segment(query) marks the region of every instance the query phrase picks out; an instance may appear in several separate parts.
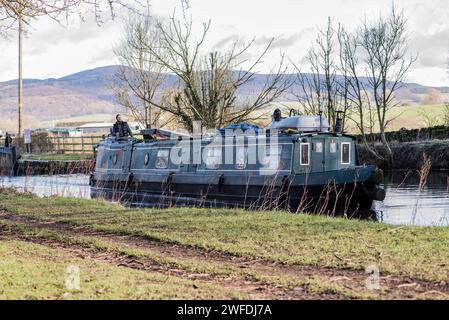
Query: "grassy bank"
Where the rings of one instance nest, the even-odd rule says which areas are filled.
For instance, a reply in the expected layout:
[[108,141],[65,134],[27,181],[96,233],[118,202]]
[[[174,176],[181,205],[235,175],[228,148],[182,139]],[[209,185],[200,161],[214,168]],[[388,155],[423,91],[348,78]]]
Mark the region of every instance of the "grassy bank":
[[[70,256],[61,251],[41,245],[20,241],[2,240],[0,244],[0,274],[2,281],[2,287],[0,291],[0,299],[162,299],[166,298],[185,299],[217,299],[229,297],[242,298],[247,296],[230,291],[206,284],[198,283],[194,285],[193,281],[174,276],[166,276],[155,272],[150,273],[86,259]],[[79,270],[79,290],[75,287],[65,287],[65,278],[68,266],[77,266]]]
[[318,265],[339,268],[364,269],[368,264],[377,263],[381,269],[387,272],[407,275],[432,280],[449,280],[449,269],[442,267],[445,262],[449,261],[449,228],[435,227],[390,226],[374,222],[276,212],[253,212],[223,209],[198,209],[178,208],[162,210],[154,209],[125,209],[121,206],[100,201],[58,198],[37,198],[33,196],[19,196],[2,193],[0,197],[0,208],[16,214],[31,217],[38,220],[63,222],[87,227],[93,230],[117,234],[136,235],[208,250],[215,250],[238,255],[296,264]]
[[[203,274],[211,277],[240,279],[243,287],[248,286],[246,282],[260,282],[267,286],[282,287],[290,293],[300,287],[310,295],[335,295],[341,298],[404,297],[402,291],[398,293],[394,291],[409,287],[410,282],[420,288],[426,287],[418,281],[441,284],[448,292],[449,272],[447,265],[449,258],[449,227],[424,227],[390,226],[374,222],[276,212],[252,212],[239,210],[176,208],[162,210],[154,209],[126,209],[118,205],[95,200],[66,199],[58,197],[40,198],[30,195],[21,195],[5,190],[0,193],[0,227],[32,239],[45,239],[64,244],[64,248],[72,246],[95,252],[114,252],[119,256],[132,257],[144,265],[154,264],[186,273]],[[202,296],[220,297],[257,296],[247,290],[225,287],[205,281]],[[363,287],[366,278],[365,267],[377,264],[384,279],[386,288],[373,292]],[[173,280],[173,286],[189,286],[185,275]],[[135,273],[136,281],[130,280],[129,287],[138,286],[140,275]],[[30,265],[38,264],[40,258],[30,254]],[[21,254],[25,257],[32,251],[39,253],[38,249],[29,250],[25,247]],[[95,297],[93,293],[88,290],[79,297]],[[111,298],[120,294],[111,289]],[[60,268],[64,263],[48,267]],[[195,296],[186,289],[185,295]],[[1,241],[4,246],[13,245]],[[160,297],[164,297],[164,291],[160,291]],[[433,289],[425,292],[439,292]],[[108,271],[114,273],[115,267]]]
[[46,160],[61,161],[73,161],[86,160],[90,160],[94,157],[93,156],[92,154],[74,154],[70,153],[62,154],[53,154],[50,153],[46,154],[23,154],[22,157],[23,160],[41,160],[48,161]]

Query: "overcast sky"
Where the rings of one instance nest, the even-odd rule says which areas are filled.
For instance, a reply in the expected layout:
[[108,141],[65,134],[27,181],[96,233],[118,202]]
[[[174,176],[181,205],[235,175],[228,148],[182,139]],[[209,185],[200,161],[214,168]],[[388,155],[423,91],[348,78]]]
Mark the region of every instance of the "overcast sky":
[[[257,41],[252,53],[258,53],[270,38],[275,37],[276,41],[270,54],[259,68],[260,72],[269,72],[279,59],[281,49],[291,60],[300,61],[311,44],[318,28],[324,26],[328,16],[346,26],[349,30],[353,29],[366,17],[377,15],[382,12],[387,13],[392,3],[390,0],[206,0],[189,0],[188,14],[199,24],[211,18],[212,24],[205,50],[216,48],[224,48],[236,39],[249,40],[255,37]],[[52,77],[56,78],[83,70],[117,63],[112,52],[113,46],[117,44],[121,32],[123,20],[119,18],[114,21],[108,20],[101,28],[91,19],[83,23],[76,20],[62,26],[46,19],[35,21],[24,45],[24,77],[45,79]],[[449,86],[449,75],[446,70],[449,54],[449,0],[395,0],[396,7],[404,10],[408,18],[409,29],[411,36],[410,45],[411,53],[418,54],[418,59],[408,77],[407,81],[436,86]],[[0,38],[0,81],[8,80],[16,78],[17,50],[17,42],[15,38],[5,40]],[[182,0],[152,0],[152,13],[163,17],[171,14],[175,8],[180,13]]]

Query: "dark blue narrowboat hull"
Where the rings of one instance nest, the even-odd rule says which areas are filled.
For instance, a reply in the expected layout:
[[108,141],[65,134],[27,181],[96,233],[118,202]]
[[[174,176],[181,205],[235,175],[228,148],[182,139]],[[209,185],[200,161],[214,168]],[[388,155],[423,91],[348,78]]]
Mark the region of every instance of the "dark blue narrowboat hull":
[[14,147],[0,147],[0,176],[13,176],[16,171],[17,165],[17,161],[16,148]]
[[318,132],[293,134],[278,132],[274,135],[271,131],[263,135],[230,135],[223,137],[219,135],[199,139],[192,137],[164,140],[151,139],[143,133],[144,141],[106,139],[98,145],[95,170],[91,177],[91,196],[120,202],[130,206],[155,207],[190,206],[211,208],[220,207],[253,209],[258,210],[281,209],[293,212],[309,212],[328,215],[341,214],[353,216],[370,210],[374,200],[383,200],[385,193],[378,186],[382,179],[381,171],[374,166],[359,165],[354,137],[340,133]]
[[343,214],[352,215],[370,210],[374,200],[383,200],[384,194],[382,189],[377,188],[380,178],[379,172],[375,166],[362,166],[341,170],[304,174],[280,174],[269,176],[219,173],[215,174],[182,173],[178,172],[171,173],[152,171],[126,174],[96,173],[91,178],[91,194],[94,199],[98,197],[121,202],[125,205],[147,207],[193,206],[211,208],[218,207],[254,209],[283,209],[295,212],[301,211],[323,214]]

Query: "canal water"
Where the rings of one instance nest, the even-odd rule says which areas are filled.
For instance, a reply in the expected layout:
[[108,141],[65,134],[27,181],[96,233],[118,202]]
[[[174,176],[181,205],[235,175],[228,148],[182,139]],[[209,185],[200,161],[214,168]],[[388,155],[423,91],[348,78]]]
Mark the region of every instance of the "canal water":
[[23,192],[25,191],[30,192],[42,197],[54,196],[55,195],[66,197],[72,197],[89,199],[90,197],[89,175],[79,174],[72,174],[70,175],[33,176],[26,176],[10,177],[0,176],[0,187],[4,187],[6,188],[11,187]]
[[420,192],[419,187],[420,176],[418,172],[414,171],[396,171],[388,174],[385,178],[386,199],[382,202],[375,202],[374,207],[378,214],[378,219],[383,222],[390,224],[430,226],[445,226],[449,225],[449,171],[438,171],[430,172],[427,178],[424,188]]
[[[419,174],[415,171],[397,171],[387,175],[385,180],[386,198],[383,202],[375,202],[374,207],[378,215],[378,220],[388,224],[403,225],[442,226],[449,225],[449,171],[431,172],[427,178],[426,184],[422,191],[419,190]],[[57,195],[67,197],[90,198],[89,175],[77,175],[43,176],[15,177],[0,177],[0,187],[12,187],[22,191],[28,191],[41,196]]]

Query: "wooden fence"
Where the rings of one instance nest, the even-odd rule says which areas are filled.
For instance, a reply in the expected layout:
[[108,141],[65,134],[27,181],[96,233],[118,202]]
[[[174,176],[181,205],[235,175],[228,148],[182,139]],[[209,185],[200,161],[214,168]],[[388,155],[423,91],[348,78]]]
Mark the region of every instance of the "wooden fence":
[[100,136],[87,136],[73,137],[53,136],[49,136],[48,139],[51,146],[50,150],[47,152],[54,153],[93,153],[93,146],[97,144],[104,137]]
[[[104,136],[97,135],[68,137],[62,136],[40,135],[32,135],[31,139],[32,143],[32,153],[67,153],[86,154],[93,153],[93,148]],[[4,136],[3,138],[0,138],[0,145],[3,146],[5,142]],[[17,145],[15,140],[12,144]]]

